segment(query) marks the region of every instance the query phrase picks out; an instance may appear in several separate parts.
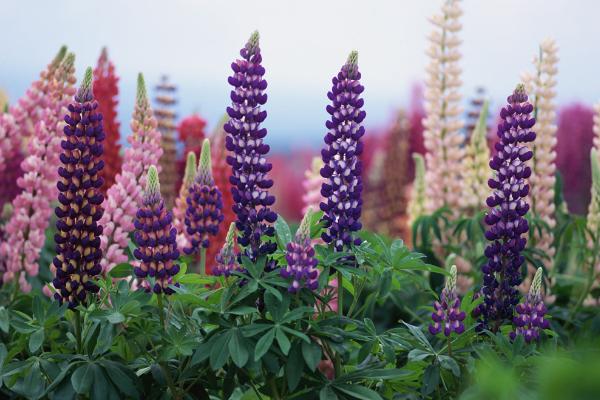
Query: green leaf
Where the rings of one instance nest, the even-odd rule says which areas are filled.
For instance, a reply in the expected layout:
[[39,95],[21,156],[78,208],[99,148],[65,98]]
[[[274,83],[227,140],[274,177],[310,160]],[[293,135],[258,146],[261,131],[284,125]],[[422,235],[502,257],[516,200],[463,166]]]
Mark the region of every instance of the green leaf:
[[125,319],[124,315],[117,311],[114,311],[109,314],[108,314],[106,318],[112,324],[117,324],[121,323],[125,321]]
[[265,354],[267,353],[271,346],[273,342],[275,335],[275,329],[271,329],[263,336],[259,339],[256,345],[255,350],[255,355],[254,360],[257,361]]
[[426,396],[430,394],[438,387],[440,378],[440,371],[439,364],[430,364],[425,370],[423,377],[423,384],[421,388],[421,393]]
[[247,343],[247,339],[244,339],[237,328],[232,330],[231,338],[228,344],[228,349],[232,359],[236,366],[242,369],[247,362],[249,357],[249,352],[246,347]]
[[138,394],[133,379],[124,372],[123,368],[120,364],[113,361],[103,360],[102,363],[104,367],[105,372],[109,378],[118,389],[123,393],[131,397],[136,397],[137,399]]
[[333,386],[338,390],[354,398],[362,400],[383,400],[381,396],[376,392],[363,386],[346,384],[337,384]]
[[2,306],[1,308],[0,306],[0,328],[3,332],[8,333],[9,331],[10,324],[9,315],[8,311]]
[[280,327],[275,328],[276,334],[276,338],[280,348],[284,354],[285,355],[289,354],[290,346],[290,342],[289,340],[283,331]]
[[84,363],[76,369],[71,377],[71,383],[73,387],[78,394],[87,394],[89,390],[94,379],[95,373],[96,365],[92,363]]
[[122,263],[117,265],[108,272],[108,275],[112,278],[125,278],[131,276],[133,272],[133,267],[128,263]]
[[300,346],[296,345],[290,350],[288,358],[285,367],[285,373],[289,389],[292,393],[294,391],[300,381],[303,371],[302,350]]
[[256,335],[269,329],[273,328],[273,324],[265,324],[255,323],[257,324],[248,325],[241,328],[242,332],[245,337],[251,337]]
[[92,386],[92,393],[91,400],[101,400],[108,399],[108,394],[109,390],[114,391],[111,384],[107,381],[101,368],[95,367],[94,370],[94,380]]
[[173,281],[175,282],[179,282],[182,277],[186,275],[187,269],[187,264],[185,263],[180,263],[179,265],[180,269],[177,274],[173,277]]
[[310,343],[302,342],[302,354],[308,368],[312,371],[314,371],[321,360],[321,350],[320,346],[315,343]]
[[274,224],[275,229],[277,241],[280,247],[281,248],[285,248],[286,244],[292,241],[292,235],[289,226],[282,216],[278,215],[277,219]]
[[445,355],[440,355],[439,358],[441,367],[445,369],[450,370],[456,377],[460,377],[461,374],[459,365],[458,364],[453,358]]
[[210,364],[213,370],[217,370],[223,366],[227,360],[229,356],[228,343],[230,339],[231,331],[227,331],[219,336],[213,341],[211,341],[212,345],[210,356]]
[[320,390],[319,395],[319,400],[337,400],[338,398],[334,391],[333,390],[330,386],[325,386]]
[[178,282],[189,285],[193,284],[202,285],[212,285],[215,281],[214,277],[210,276],[203,276],[199,274],[194,273],[190,273],[184,275],[179,278]]
[[35,353],[42,345],[44,340],[44,330],[42,327],[30,335],[28,344],[29,346],[29,350],[31,353]]

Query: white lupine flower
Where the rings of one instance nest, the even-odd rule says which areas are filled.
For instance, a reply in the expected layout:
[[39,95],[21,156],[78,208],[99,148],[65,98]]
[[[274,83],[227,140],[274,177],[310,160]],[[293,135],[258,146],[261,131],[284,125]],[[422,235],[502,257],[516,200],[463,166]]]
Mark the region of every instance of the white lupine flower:
[[461,96],[459,92],[462,83],[460,76],[462,71],[458,64],[461,57],[458,47],[461,42],[458,35],[461,29],[459,18],[462,13],[457,0],[447,0],[442,9],[442,14],[433,16],[430,20],[436,29],[429,35],[430,46],[426,53],[430,59],[427,70],[426,88],[424,93],[426,116],[423,122],[425,128],[424,140],[427,151],[426,194],[427,201],[426,212],[432,212],[445,205],[457,212],[462,196],[462,161],[465,152],[463,146],[464,138],[460,131],[463,125],[461,118],[462,110],[460,106]]
[[[557,128],[555,123],[556,117],[555,93],[558,57],[557,52],[558,48],[554,40],[548,38],[541,43],[538,57],[534,57],[535,75],[524,75],[524,81],[528,92],[532,94],[536,119],[536,129],[537,137],[533,147],[532,174],[530,178],[531,192],[531,210],[534,216],[539,218],[553,230],[556,223],[555,219],[554,192],[556,167],[555,163],[556,155],[555,149],[557,140],[556,134]],[[537,249],[542,251],[552,258],[556,249],[552,248],[553,236],[551,231],[543,230],[541,236],[536,228],[529,231]],[[552,267],[552,262],[548,261],[546,267]]]

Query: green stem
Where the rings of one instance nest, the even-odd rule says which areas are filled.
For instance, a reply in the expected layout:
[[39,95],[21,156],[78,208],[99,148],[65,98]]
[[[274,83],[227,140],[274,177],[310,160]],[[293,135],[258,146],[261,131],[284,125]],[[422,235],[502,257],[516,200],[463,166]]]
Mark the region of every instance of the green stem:
[[206,248],[202,247],[200,253],[200,273],[202,276],[206,275]]
[[74,310],[75,316],[75,333],[77,349],[77,353],[80,354],[82,353],[82,326],[81,315],[79,310]]
[[166,333],[166,329],[163,304],[162,298],[162,294],[157,294],[157,300],[159,312],[159,317],[162,331]]
[[[343,275],[339,270],[337,273],[337,293],[338,317],[342,318],[343,314]],[[338,353],[336,353],[335,360],[335,376],[339,378],[342,374],[342,364],[341,355]]]
[[275,378],[271,377],[269,380],[269,384],[271,389],[271,394],[274,400],[280,400],[281,398],[278,391],[276,383]]
[[447,337],[447,342],[448,354],[451,358],[452,356],[452,348],[451,341],[450,337]]

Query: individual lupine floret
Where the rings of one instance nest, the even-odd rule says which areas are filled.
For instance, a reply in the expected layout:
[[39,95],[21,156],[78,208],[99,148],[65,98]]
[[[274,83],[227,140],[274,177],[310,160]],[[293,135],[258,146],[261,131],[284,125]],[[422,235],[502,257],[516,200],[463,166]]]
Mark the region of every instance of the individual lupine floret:
[[326,145],[321,152],[324,165],[320,173],[325,180],[322,185],[321,194],[326,199],[319,205],[323,212],[326,230],[321,236],[324,241],[333,245],[336,251],[342,251],[349,248],[353,244],[358,245],[362,241],[353,234],[362,228],[360,221],[362,202],[362,165],[359,158],[362,153],[363,145],[360,139],[365,134],[365,129],[362,123],[366,115],[365,111],[361,109],[364,104],[364,100],[360,96],[364,89],[360,82],[361,75],[357,65],[358,53],[353,50],[338,74],[332,80],[333,85],[328,97],[333,104],[327,106],[327,111],[332,117],[325,123],[328,130],[324,140]]
[[313,291],[318,288],[318,283],[319,271],[316,267],[318,262],[315,256],[315,251],[311,242],[310,233],[310,221],[312,210],[309,208],[302,221],[295,235],[294,240],[288,243],[286,249],[286,256],[287,266],[281,268],[280,273],[283,278],[293,280],[288,288],[290,293],[296,293],[303,287]]
[[[180,268],[176,261],[179,257],[176,240],[177,231],[172,225],[172,213],[166,209],[160,190],[158,172],[155,166],[150,166],[148,171],[142,205],[136,213],[134,239],[137,246],[133,254],[140,262],[139,266],[134,268],[135,275],[142,280],[142,287],[157,294],[163,293],[168,295],[174,293],[170,285],[179,286],[173,282],[173,277],[179,272]],[[150,283],[148,278],[154,278],[154,287]]]
[[444,335],[447,337],[453,333],[460,334],[464,332],[464,320],[466,316],[465,312],[460,310],[461,301],[457,293],[456,283],[457,281],[457,269],[454,264],[450,270],[450,275],[446,280],[445,286],[441,294],[440,301],[434,301],[434,311],[431,316],[433,323],[429,325],[428,329],[432,335],[436,335],[443,331]]
[[446,0],[442,8],[442,13],[434,16],[430,19],[435,28],[428,38],[431,44],[427,52],[430,61],[427,70],[427,78],[425,82],[425,105],[426,117],[423,121],[427,168],[426,175],[427,213],[430,214],[443,206],[449,207],[455,217],[458,212],[463,194],[461,186],[463,168],[462,163],[464,156],[464,136],[461,131],[463,126],[460,89],[462,84],[461,78],[462,70],[459,65],[461,59],[459,35],[462,27],[460,20],[462,13],[458,0]]
[[259,256],[272,254],[277,249],[277,244],[270,240],[264,242],[262,238],[274,238],[275,231],[273,225],[278,215],[269,208],[275,203],[275,197],[268,192],[274,182],[266,176],[272,168],[272,164],[265,159],[270,147],[262,141],[267,133],[267,129],[259,127],[268,114],[260,108],[267,102],[266,88],[268,84],[263,77],[265,70],[261,64],[262,60],[258,32],[254,32],[245,46],[240,52],[241,58],[230,64],[234,74],[227,81],[235,88],[231,92],[232,106],[226,109],[230,118],[223,128],[228,134],[226,141],[226,149],[231,152],[227,159],[228,164],[233,168],[230,180],[234,203],[233,210],[237,214],[236,226],[240,234],[238,242],[244,249],[244,254],[255,262]]
[[421,216],[425,215],[426,211],[425,163],[423,156],[417,153],[413,153],[413,158],[415,166],[415,178],[413,183],[411,196],[408,208],[408,225],[411,226]]
[[148,99],[143,76],[138,74],[136,105],[132,116],[131,127],[132,132],[128,139],[131,146],[126,149],[122,169],[115,179],[115,184],[108,189],[103,206],[105,210],[101,223],[105,229],[101,238],[101,245],[104,255],[102,262],[103,269],[106,273],[116,265],[128,260],[126,252],[129,242],[129,235],[134,229],[133,220],[136,212],[142,204],[143,190],[148,169],[160,158],[162,151],[160,144],[160,134],[157,129],[157,123]]
[[320,192],[323,181],[322,177],[320,174],[320,169],[324,166],[321,157],[313,157],[311,164],[311,168],[305,171],[305,178],[303,182],[303,186],[305,193],[302,198],[304,205],[302,212],[305,213],[311,208],[318,209],[320,204],[323,200],[323,198]]
[[553,257],[555,250],[553,246],[553,230],[556,224],[555,215],[554,194],[556,167],[556,147],[557,141],[556,112],[555,95],[558,57],[557,53],[558,48],[554,40],[546,39],[541,43],[539,54],[534,60],[535,69],[535,76],[525,75],[524,80],[533,102],[536,120],[537,139],[533,149],[532,175],[530,179],[531,191],[531,207],[532,215],[538,218],[547,226],[542,229],[533,229],[530,233],[530,239],[537,249],[544,253],[549,259],[544,260],[544,263],[549,270],[553,265]]
[[218,232],[220,224],[223,220],[222,207],[222,198],[220,190],[215,185],[212,172],[210,140],[204,139],[203,145],[197,172],[193,184],[189,187],[187,201],[187,208],[185,214],[186,237],[189,243],[188,247],[184,248],[184,252],[189,255],[196,253],[202,248],[207,249],[210,244],[210,237],[215,236]]
[[228,277],[235,271],[241,271],[242,269],[237,260],[237,257],[234,250],[235,244],[235,237],[236,227],[235,222],[231,222],[227,234],[225,242],[221,250],[217,254],[215,258],[216,262],[216,265],[213,269],[213,274],[217,276],[223,276]]
[[470,142],[467,146],[466,155],[464,162],[463,201],[462,208],[471,212],[477,212],[484,207],[487,189],[488,169],[488,163],[490,159],[490,153],[487,141],[487,133],[488,101],[484,101],[480,111],[479,117],[472,133]]
[[542,267],[538,268],[534,277],[528,294],[525,298],[524,302],[520,303],[516,306],[516,315],[513,319],[514,330],[510,334],[511,340],[515,340],[518,335],[522,335],[527,343],[539,340],[541,331],[549,328],[549,321],[544,318],[547,310],[543,300],[542,291],[542,280],[543,272]]
[[521,253],[524,249],[527,241],[522,235],[528,232],[529,228],[525,216],[529,209],[529,204],[525,201],[530,189],[526,180],[531,174],[531,168],[525,163],[534,155],[527,145],[535,139],[536,135],[531,129],[535,123],[535,118],[531,117],[533,107],[529,102],[523,85],[519,85],[507,100],[509,104],[502,108],[500,115],[502,120],[498,127],[497,134],[500,140],[496,145],[497,154],[490,160],[490,166],[495,172],[494,177],[487,182],[493,192],[486,202],[490,209],[484,220],[489,227],[485,234],[489,243],[484,252],[488,260],[482,267],[483,277],[482,293],[484,300],[482,305],[483,323],[496,332],[503,322],[512,319],[514,308],[520,299],[517,287],[522,283],[520,269],[525,260]]
[[73,101],[68,107],[69,113],[63,118],[67,124],[64,128],[65,139],[61,143],[62,151],[60,158],[62,166],[58,168],[59,179],[57,185],[59,206],[54,210],[58,219],[56,223],[57,232],[54,237],[57,254],[53,261],[56,271],[56,277],[53,281],[53,285],[56,290],[54,297],[61,303],[66,302],[71,309],[85,300],[88,292],[97,293],[99,289],[92,280],[101,273],[100,261],[102,254],[100,247],[100,237],[103,227],[97,223],[103,215],[102,203],[104,198],[102,192],[103,179],[100,175],[104,165],[102,158],[104,137],[102,115],[98,110],[98,102],[94,100],[92,88],[92,69],[88,67],[81,85]]
[[178,232],[177,237],[178,247],[184,248],[190,245],[185,232],[186,227],[185,224],[185,216],[187,208],[187,200],[189,192],[189,188],[193,185],[196,174],[197,167],[196,162],[196,154],[191,150],[187,155],[184,175],[181,186],[179,191],[179,195],[175,201],[175,206],[173,210],[174,221],[174,225]]

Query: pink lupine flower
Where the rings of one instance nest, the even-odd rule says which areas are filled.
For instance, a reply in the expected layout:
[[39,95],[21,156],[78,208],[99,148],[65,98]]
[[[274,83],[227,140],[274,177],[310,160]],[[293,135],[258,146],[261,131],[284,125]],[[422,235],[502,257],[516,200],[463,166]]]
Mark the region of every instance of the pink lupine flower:
[[305,171],[305,178],[302,184],[305,191],[305,194],[301,197],[304,204],[302,211],[305,215],[311,207],[314,210],[318,210],[323,198],[320,192],[323,179],[320,174],[320,170],[323,166],[323,163],[320,157],[314,157],[311,164],[311,168]]
[[190,243],[188,236],[186,233],[186,228],[184,223],[187,206],[187,200],[189,189],[193,184],[196,176],[196,154],[191,150],[187,155],[184,177],[180,188],[178,197],[175,200],[175,206],[173,209],[173,218],[174,216],[173,224],[177,231],[177,246],[182,249],[188,247]]
[[38,259],[45,240],[45,232],[52,212],[51,202],[56,196],[57,166],[60,149],[60,133],[65,125],[58,117],[64,113],[70,98],[75,94],[74,55],[70,53],[56,69],[54,77],[48,82],[48,94],[45,100],[45,108],[35,126],[35,132],[28,144],[27,156],[20,165],[25,174],[17,180],[17,186],[23,190],[12,202],[14,212],[5,227],[7,240],[0,245],[0,257],[5,259],[6,271],[3,276],[3,281],[7,282],[18,278],[21,291],[31,290],[26,281],[24,271],[29,276],[36,276],[39,270]]
[[132,117],[131,126],[132,134],[127,138],[130,146],[126,149],[122,169],[115,179],[115,183],[108,190],[103,206],[105,210],[103,217],[99,223],[105,228],[101,237],[101,248],[105,256],[101,263],[105,273],[116,265],[127,261],[128,257],[126,252],[129,242],[129,235],[134,229],[134,218],[138,208],[142,205],[143,189],[149,167],[155,164],[162,154],[160,134],[157,129],[157,123],[148,99],[143,76],[139,74],[138,78],[136,106]]

